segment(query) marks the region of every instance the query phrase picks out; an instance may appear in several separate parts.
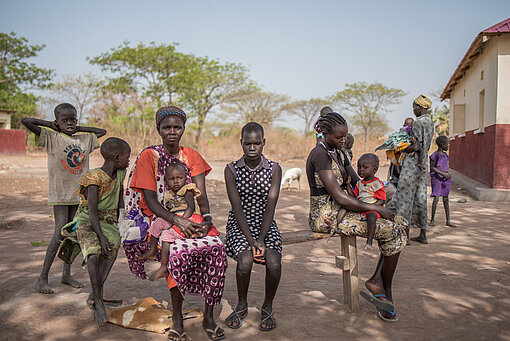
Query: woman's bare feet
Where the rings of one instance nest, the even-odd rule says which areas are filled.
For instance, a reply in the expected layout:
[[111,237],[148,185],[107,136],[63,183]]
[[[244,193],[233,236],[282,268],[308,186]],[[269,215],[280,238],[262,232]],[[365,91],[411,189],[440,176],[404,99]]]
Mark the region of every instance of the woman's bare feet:
[[149,278],[150,281],[154,281],[160,278],[162,278],[167,277],[169,273],[167,269],[167,266],[162,265],[159,269],[150,275]]
[[141,255],[137,255],[134,257],[138,260],[149,260],[156,261],[157,259],[156,254],[156,250],[153,251],[149,250],[149,251]]
[[365,282],[366,287],[371,294],[366,293],[365,291],[361,291],[361,296],[374,305],[379,309],[390,311],[394,310],[394,307],[391,298],[387,296],[383,287],[382,284],[372,279],[370,279]]
[[53,294],[54,292],[48,283],[48,280],[43,278],[39,277],[35,285],[35,290],[36,288],[37,292],[44,294]]

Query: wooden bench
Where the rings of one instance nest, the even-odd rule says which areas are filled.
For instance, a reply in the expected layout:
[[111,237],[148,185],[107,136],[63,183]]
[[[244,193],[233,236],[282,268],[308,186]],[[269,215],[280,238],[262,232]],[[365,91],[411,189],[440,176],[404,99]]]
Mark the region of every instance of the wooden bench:
[[[344,303],[349,306],[352,311],[359,311],[359,298],[358,275],[357,249],[356,240],[356,236],[340,235],[336,234],[334,237],[341,237],[341,250],[342,256],[335,256],[336,266],[343,271]],[[282,237],[283,245],[286,245],[305,242],[322,239],[329,238],[329,234],[323,233],[317,233],[306,230],[305,231],[287,232],[281,233]]]
[[344,304],[348,305],[352,311],[359,311],[359,298],[358,275],[358,268],[357,251],[356,236],[341,235],[341,250],[342,256],[335,256],[336,266],[343,271]]
[[[335,259],[336,266],[343,271],[344,303],[349,306],[352,311],[358,311],[359,309],[358,269],[357,252],[356,236],[340,235],[341,241],[341,256],[336,256]],[[321,239],[329,238],[329,234],[320,233],[316,233],[309,231],[300,231],[296,232],[292,232],[282,233],[283,245],[289,244],[298,243]],[[339,236],[338,234],[333,237]]]

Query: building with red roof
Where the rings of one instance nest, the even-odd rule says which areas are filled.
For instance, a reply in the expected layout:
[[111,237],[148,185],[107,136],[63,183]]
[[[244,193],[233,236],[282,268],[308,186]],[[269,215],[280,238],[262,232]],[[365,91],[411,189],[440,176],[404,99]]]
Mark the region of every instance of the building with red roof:
[[479,33],[470,46],[448,82],[441,95],[442,100],[450,99],[450,167],[454,170],[469,178],[490,188],[499,189],[510,189],[510,33],[510,18],[509,18]]

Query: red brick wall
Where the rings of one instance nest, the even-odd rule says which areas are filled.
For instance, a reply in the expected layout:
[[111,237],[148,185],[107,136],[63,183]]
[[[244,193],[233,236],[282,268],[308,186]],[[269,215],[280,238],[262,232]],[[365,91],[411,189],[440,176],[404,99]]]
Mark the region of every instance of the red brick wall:
[[495,188],[510,189],[510,124],[497,124],[496,127],[495,146],[494,161],[494,170],[493,187]]
[[469,131],[465,133],[466,137],[456,137],[455,140],[450,141],[450,167],[492,188],[503,188],[510,189],[510,154],[510,124],[502,124],[485,127],[484,134],[474,134],[474,131]]
[[8,129],[0,129],[0,153],[9,154],[26,154],[26,130]]

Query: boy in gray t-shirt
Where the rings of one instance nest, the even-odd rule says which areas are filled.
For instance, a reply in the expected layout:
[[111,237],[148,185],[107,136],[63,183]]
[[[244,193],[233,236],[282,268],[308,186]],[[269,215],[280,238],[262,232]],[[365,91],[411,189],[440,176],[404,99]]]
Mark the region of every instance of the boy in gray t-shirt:
[[[106,130],[98,128],[77,126],[77,111],[71,104],[63,103],[54,108],[55,121],[49,121],[33,118],[23,118],[21,121],[29,130],[35,134],[37,143],[46,149],[48,156],[48,164],[49,186],[48,203],[54,207],[55,229],[52,239],[47,248],[42,271],[36,283],[35,287],[38,292],[46,294],[53,294],[52,290],[48,283],[48,274],[62,239],[61,232],[62,227],[73,219],[78,207],[79,199],[77,192],[79,187],[77,179],[89,169],[89,154],[95,149],[99,147],[98,138],[106,135]],[[70,264],[64,264],[61,283],[70,285],[77,288],[83,287],[83,284],[71,276]],[[74,135],[79,132],[88,133]]]

